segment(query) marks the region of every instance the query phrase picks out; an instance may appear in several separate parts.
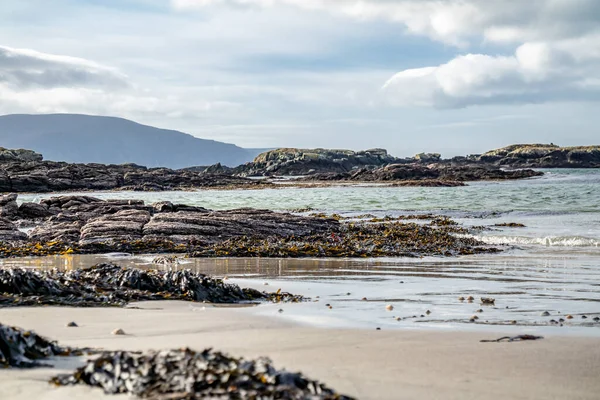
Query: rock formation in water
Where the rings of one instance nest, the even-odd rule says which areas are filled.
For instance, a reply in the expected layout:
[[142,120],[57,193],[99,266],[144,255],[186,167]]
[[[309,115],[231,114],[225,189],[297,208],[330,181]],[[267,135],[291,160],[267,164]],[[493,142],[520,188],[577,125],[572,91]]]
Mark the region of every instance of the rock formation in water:
[[600,145],[596,146],[586,146],[562,147],[552,144],[516,144],[489,151],[481,155],[466,157],[456,157],[450,161],[462,163],[478,163],[511,168],[600,168]]
[[[24,203],[0,220],[0,257],[70,253],[102,253],[113,252],[152,253],[163,252],[188,253],[199,257],[332,257],[451,255],[498,251],[472,238],[455,236],[454,233],[468,233],[466,229],[447,219],[431,217],[432,221],[428,226],[396,220],[344,222],[337,218],[318,215],[305,216],[257,209],[241,209],[218,211],[197,207],[162,202],[148,205],[139,200],[102,200],[87,196],[60,196],[44,200],[40,204]],[[0,201],[8,203],[16,200],[16,195],[3,196]],[[18,229],[24,226],[31,228],[27,234]]]
[[209,174],[186,170],[174,170],[166,168],[149,168],[133,164],[114,165],[94,164],[72,164],[61,162],[41,161],[33,156],[33,160],[0,160],[0,192],[47,192],[85,190],[115,190],[158,191],[221,187],[257,187],[266,183],[235,176],[229,174],[223,174],[215,173]]
[[396,157],[390,156],[385,149],[374,149],[356,152],[349,150],[310,149],[282,148],[276,150],[268,151],[257,156],[253,162],[245,164],[233,169],[233,173],[242,176],[293,176],[308,175],[321,172],[336,173],[348,172],[358,168],[383,166],[397,161]]

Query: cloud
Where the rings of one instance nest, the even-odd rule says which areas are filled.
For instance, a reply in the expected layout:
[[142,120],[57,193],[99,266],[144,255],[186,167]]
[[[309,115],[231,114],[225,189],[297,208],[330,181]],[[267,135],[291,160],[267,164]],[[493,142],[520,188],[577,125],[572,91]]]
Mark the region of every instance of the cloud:
[[454,108],[480,104],[519,103],[529,103],[574,100],[600,100],[600,35],[590,35],[582,38],[551,42],[528,42],[518,47],[512,56],[492,56],[480,54],[470,54],[459,56],[440,66],[414,69],[402,71],[393,76],[382,88],[390,103],[403,106],[409,105],[432,106],[443,108]]
[[39,88],[49,89],[59,87],[99,87],[115,89],[126,88],[129,84],[126,76],[115,69],[98,64],[84,59],[43,53],[34,50],[13,48],[0,45],[0,84],[16,89]]
[[235,104],[226,102],[210,102],[190,96],[167,95],[146,90],[133,84],[125,74],[121,73],[118,69],[102,65],[86,59],[44,53],[33,50],[0,46],[0,112],[5,113],[25,112],[48,113],[64,112],[121,115],[160,115],[175,118],[201,114],[216,109],[235,107]]
[[[571,100],[599,100],[600,93],[600,0],[530,0],[524,1],[498,0],[255,0],[172,0],[172,4],[178,11],[215,6],[252,6],[265,8],[291,6],[307,10],[325,11],[363,20],[380,19],[401,24],[409,34],[425,36],[433,40],[454,46],[464,53],[443,64],[400,71],[385,83],[382,92],[386,101],[394,105],[454,108],[486,104],[532,103]],[[491,47],[503,54],[473,54],[465,50],[475,45],[484,49]]]
[[555,38],[565,38],[578,36],[584,33],[597,29],[600,12],[600,3],[596,0],[529,0],[525,1],[507,0],[333,0],[171,0],[173,7],[178,10],[196,9],[219,5],[250,6],[261,7],[292,6],[308,10],[321,10],[361,19],[383,19],[403,24],[409,33],[426,36],[448,44],[465,45],[472,39],[479,40],[482,36],[486,41],[499,42],[514,42]]

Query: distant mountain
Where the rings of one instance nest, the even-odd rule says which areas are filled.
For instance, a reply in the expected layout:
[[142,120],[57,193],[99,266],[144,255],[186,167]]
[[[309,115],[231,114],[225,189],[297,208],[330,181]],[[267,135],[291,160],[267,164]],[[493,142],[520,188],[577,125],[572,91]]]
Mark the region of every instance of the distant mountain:
[[134,163],[151,167],[181,168],[202,165],[211,165],[219,162],[224,165],[234,166],[251,161],[262,149],[244,149],[231,144],[197,138],[191,135],[177,131],[162,129],[140,124],[121,118],[72,114],[60,114],[32,115],[16,114],[0,116],[0,146],[11,149],[23,148],[33,150],[42,154],[47,160],[83,163],[96,163],[113,164]]

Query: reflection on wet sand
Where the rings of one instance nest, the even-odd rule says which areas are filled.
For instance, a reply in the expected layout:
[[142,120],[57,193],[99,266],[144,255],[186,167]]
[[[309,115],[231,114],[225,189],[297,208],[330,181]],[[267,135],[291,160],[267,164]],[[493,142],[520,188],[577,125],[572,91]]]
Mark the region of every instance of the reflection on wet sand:
[[[285,306],[282,315],[299,321],[330,326],[382,326],[397,327],[433,325],[439,326],[508,325],[551,327],[589,327],[600,328],[600,268],[597,263],[598,254],[591,254],[589,249],[579,254],[552,249],[540,249],[539,251],[515,252],[506,255],[472,256],[450,259],[426,258],[417,260],[405,259],[180,259],[178,263],[167,265],[153,263],[154,256],[134,256],[122,254],[100,255],[74,255],[0,260],[0,266],[71,269],[109,262],[125,266],[162,269],[167,268],[180,269],[185,268],[211,275],[227,277],[239,283],[261,287],[265,282],[288,291],[312,297],[314,302]],[[274,313],[278,311],[269,306],[257,308],[259,313]],[[481,297],[493,297],[496,304],[481,305]],[[393,305],[394,312],[386,311],[386,305]],[[471,296],[474,300],[458,300]]]

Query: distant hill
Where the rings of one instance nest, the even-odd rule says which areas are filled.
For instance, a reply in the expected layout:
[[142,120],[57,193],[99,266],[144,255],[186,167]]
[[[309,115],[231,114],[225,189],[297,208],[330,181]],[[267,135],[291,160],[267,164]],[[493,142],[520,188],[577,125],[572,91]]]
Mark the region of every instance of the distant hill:
[[60,114],[32,115],[16,114],[0,116],[0,146],[14,149],[21,148],[34,150],[42,154],[46,160],[86,163],[98,163],[113,164],[134,163],[151,167],[181,168],[200,165],[211,165],[219,162],[224,165],[234,166],[251,161],[262,149],[244,149],[234,145],[210,140],[201,139],[178,131],[162,129],[140,124],[121,118],[72,114]]

